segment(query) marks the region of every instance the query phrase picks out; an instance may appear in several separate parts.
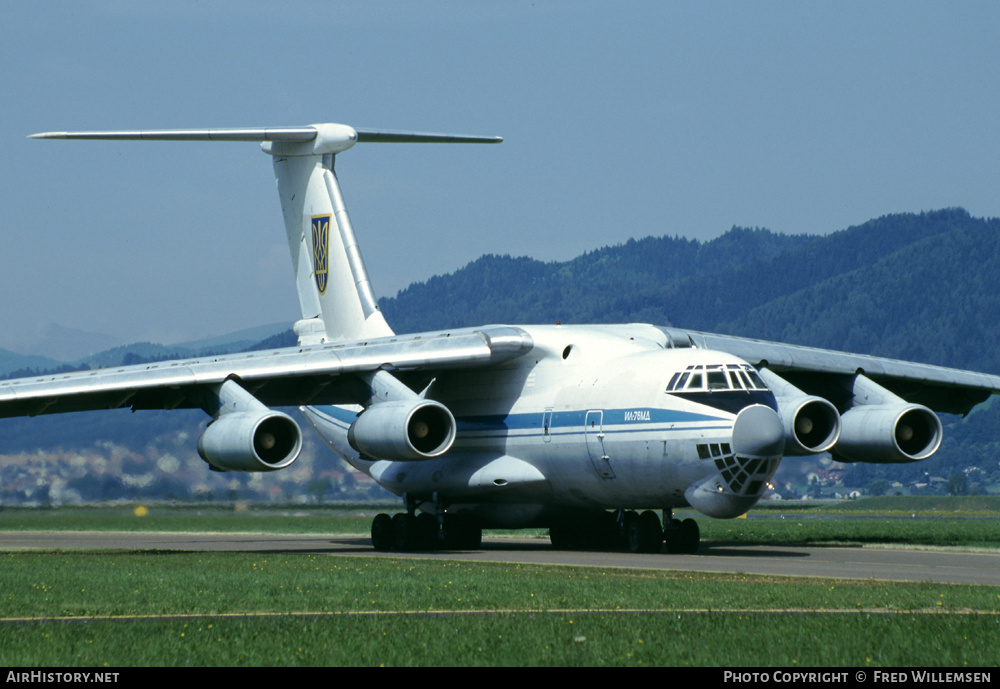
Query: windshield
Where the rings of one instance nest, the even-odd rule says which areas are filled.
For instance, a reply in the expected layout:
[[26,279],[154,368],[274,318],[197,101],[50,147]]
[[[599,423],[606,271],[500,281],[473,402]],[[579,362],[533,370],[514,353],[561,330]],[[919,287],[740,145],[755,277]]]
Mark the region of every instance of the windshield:
[[750,365],[724,364],[715,365],[693,365],[675,373],[666,387],[667,393],[735,390],[736,391],[768,391],[767,386],[756,371]]

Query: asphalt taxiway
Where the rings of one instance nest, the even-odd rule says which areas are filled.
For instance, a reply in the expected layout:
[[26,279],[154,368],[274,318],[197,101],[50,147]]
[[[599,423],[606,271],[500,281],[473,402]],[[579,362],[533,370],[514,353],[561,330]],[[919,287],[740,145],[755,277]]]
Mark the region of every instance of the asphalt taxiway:
[[558,551],[551,548],[547,539],[530,539],[485,537],[481,549],[466,551],[375,553],[367,536],[259,534],[232,533],[44,532],[0,532],[0,551],[35,549],[77,549],[281,552],[308,552],[333,556],[379,556],[401,558],[450,559],[472,561],[715,572],[893,581],[907,581],[1000,586],[1000,552],[941,549],[899,549],[879,547],[813,547],[749,545],[703,542],[695,555],[646,554],[606,551]]

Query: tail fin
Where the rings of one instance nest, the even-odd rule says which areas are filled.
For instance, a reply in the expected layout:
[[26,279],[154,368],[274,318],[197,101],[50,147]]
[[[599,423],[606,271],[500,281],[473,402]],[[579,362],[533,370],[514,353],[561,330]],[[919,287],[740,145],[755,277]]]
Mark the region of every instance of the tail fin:
[[295,276],[302,317],[295,325],[300,344],[386,336],[393,334],[380,312],[365,265],[358,247],[334,169],[334,154],[310,154],[290,155],[265,146],[273,156],[273,162]]
[[259,141],[263,150],[272,156],[303,318],[294,325],[301,344],[386,336],[393,334],[380,311],[353,231],[334,168],[335,156],[360,142],[407,143],[500,143],[502,138],[359,129],[336,123],[292,128],[85,132],[55,132],[36,134],[30,138],[203,141]]

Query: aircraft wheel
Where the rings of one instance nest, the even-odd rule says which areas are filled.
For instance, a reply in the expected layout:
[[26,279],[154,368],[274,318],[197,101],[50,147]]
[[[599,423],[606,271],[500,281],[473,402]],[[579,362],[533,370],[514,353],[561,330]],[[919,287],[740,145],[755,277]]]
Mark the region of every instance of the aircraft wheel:
[[392,550],[395,543],[394,528],[391,515],[380,513],[373,520],[371,530],[372,545],[376,551],[385,552]]
[[571,527],[561,524],[551,524],[549,531],[549,536],[552,547],[558,550],[570,550],[573,546],[573,531]]
[[611,549],[616,548],[619,529],[614,513],[605,511],[600,514],[591,529],[589,546],[600,549]]
[[630,551],[634,553],[655,553],[660,551],[663,543],[663,534],[659,517],[653,511],[646,511],[630,524],[628,534]]
[[439,546],[437,517],[428,512],[421,512],[417,517],[417,531],[422,548],[426,550],[433,550]]
[[436,517],[430,513],[424,512],[416,516],[417,529],[419,533],[419,538],[424,549],[431,550],[436,549],[439,545],[439,525]]
[[688,554],[693,554],[697,552],[700,540],[700,528],[695,520],[688,518],[681,523],[680,532],[681,542],[682,548],[681,552]]
[[693,554],[697,552],[700,540],[700,529],[696,521],[689,518],[681,522],[673,519],[671,527],[666,530],[665,537],[668,552],[675,554]]
[[392,520],[394,539],[394,549],[401,551],[408,551],[419,550],[421,543],[420,532],[416,517],[414,515],[406,513],[400,513],[393,516]]
[[456,549],[476,549],[480,547],[482,539],[482,529],[476,516],[468,511],[451,516],[450,524],[446,520],[446,528],[450,537],[449,540]]
[[618,543],[619,547],[630,547],[630,534],[632,529],[632,525],[638,520],[638,514],[634,511],[625,511],[622,517],[622,521],[620,527]]

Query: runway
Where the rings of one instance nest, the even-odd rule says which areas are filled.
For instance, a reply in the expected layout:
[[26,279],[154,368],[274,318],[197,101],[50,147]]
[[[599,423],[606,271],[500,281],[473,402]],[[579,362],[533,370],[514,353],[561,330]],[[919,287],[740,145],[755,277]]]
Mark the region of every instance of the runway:
[[306,552],[336,556],[372,556],[402,558],[447,559],[471,561],[711,572],[872,580],[924,582],[1000,586],[1000,552],[990,552],[936,549],[930,550],[884,548],[768,546],[703,542],[695,555],[646,554],[600,551],[554,551],[546,539],[485,537],[481,549],[470,551],[398,553],[375,553],[367,536],[216,533],[62,532],[0,532],[0,551],[35,549],[75,549],[282,552]]

